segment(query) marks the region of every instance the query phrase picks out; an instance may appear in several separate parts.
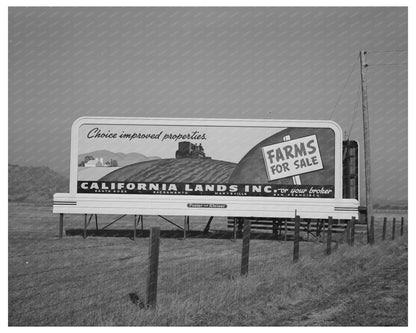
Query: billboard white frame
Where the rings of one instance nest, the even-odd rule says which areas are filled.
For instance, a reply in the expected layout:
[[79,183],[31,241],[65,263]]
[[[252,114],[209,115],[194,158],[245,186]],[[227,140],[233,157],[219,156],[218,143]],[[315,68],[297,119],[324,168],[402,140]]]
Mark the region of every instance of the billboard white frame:
[[[53,213],[95,214],[161,215],[194,216],[224,216],[293,218],[296,214],[303,218],[326,218],[330,216],[336,219],[349,219],[353,217],[358,218],[358,211],[359,201],[355,199],[342,199],[342,131],[338,124],[332,121],[322,120],[309,120],[305,121],[293,120],[224,119],[167,118],[83,117],[76,120],[72,125],[71,134],[70,179],[69,193],[56,193],[54,196]],[[184,126],[247,127],[272,127],[329,128],[333,130],[335,135],[335,163],[334,198],[299,198],[226,196],[180,195],[135,194],[85,194],[77,193],[78,151],[79,128],[83,125],[101,125]]]

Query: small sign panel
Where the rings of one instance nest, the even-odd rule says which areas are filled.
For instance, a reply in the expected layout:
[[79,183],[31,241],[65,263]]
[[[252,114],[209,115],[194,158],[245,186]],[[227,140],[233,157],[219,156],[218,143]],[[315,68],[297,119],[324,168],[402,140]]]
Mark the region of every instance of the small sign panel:
[[264,161],[269,181],[276,180],[307,173],[323,169],[323,165],[316,134],[304,137],[300,138],[262,147]]
[[222,204],[206,203],[188,203],[187,206],[189,208],[219,208],[224,209],[222,208],[227,208],[227,206],[226,204]]

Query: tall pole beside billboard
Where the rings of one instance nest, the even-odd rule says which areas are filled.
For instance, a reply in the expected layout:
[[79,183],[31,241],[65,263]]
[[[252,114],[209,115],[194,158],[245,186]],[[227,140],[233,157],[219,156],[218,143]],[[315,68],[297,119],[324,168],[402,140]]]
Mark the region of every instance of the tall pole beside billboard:
[[372,207],[373,209],[372,200],[371,175],[370,133],[368,103],[367,86],[366,71],[368,66],[366,63],[366,51],[360,51],[360,67],[361,79],[362,101],[363,124],[364,144],[364,152],[365,174],[366,199],[367,213],[367,225],[369,220],[368,216],[372,216]]

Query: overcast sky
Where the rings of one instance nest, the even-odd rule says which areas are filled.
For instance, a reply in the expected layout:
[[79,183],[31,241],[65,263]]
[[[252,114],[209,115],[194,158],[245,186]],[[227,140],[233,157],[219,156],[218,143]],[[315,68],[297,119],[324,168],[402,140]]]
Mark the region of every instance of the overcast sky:
[[9,8],[9,163],[24,165],[45,165],[69,177],[70,128],[73,121],[80,116],[138,116],[291,119],[332,119],[338,122],[344,131],[349,131],[352,124],[351,138],[362,141],[361,99],[357,99],[360,80],[358,57],[359,49],[368,50],[368,85],[374,193],[376,198],[407,199],[407,52],[407,8]]

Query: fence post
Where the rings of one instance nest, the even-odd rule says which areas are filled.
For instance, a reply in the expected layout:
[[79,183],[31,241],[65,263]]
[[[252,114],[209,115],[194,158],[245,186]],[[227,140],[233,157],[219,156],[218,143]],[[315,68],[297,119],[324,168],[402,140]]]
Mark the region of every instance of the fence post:
[[355,241],[355,230],[356,218],[354,217],[353,216],[351,220],[351,224],[350,233],[351,233],[350,238],[351,246],[353,246]]
[[188,217],[184,216],[184,225],[183,230],[184,234],[183,235],[183,239],[186,239],[187,225],[187,218]]
[[238,218],[234,217],[233,226],[233,240],[235,243],[237,236],[237,219]]
[[160,232],[160,227],[152,227],[150,230],[148,262],[147,291],[146,303],[148,307],[155,307],[157,300],[157,290],[158,272],[159,254]]
[[137,219],[136,217],[138,216],[134,215],[133,232],[133,238],[134,242],[136,239],[136,235],[137,223]]
[[331,254],[331,250],[332,236],[332,216],[329,216],[328,219],[327,237],[327,241],[326,254],[329,255]]
[[374,237],[374,216],[371,216],[369,232],[368,239],[370,245],[374,245],[375,240]]
[[285,220],[285,225],[284,238],[285,243],[287,240],[287,220]]
[[249,258],[249,254],[250,234],[251,224],[249,219],[244,219],[243,234],[242,253],[241,270],[241,274],[242,276],[247,274],[248,272]]
[[393,218],[392,234],[392,240],[396,239],[395,238],[395,232],[396,222],[396,218]]
[[63,222],[64,214],[62,213],[60,213],[59,228],[59,238],[62,239],[63,237]]
[[387,221],[387,217],[384,217],[383,222],[382,238],[383,242],[386,238],[386,233]]
[[404,230],[404,217],[401,217],[401,225],[400,232],[400,236],[403,236]]
[[347,244],[351,246],[351,224],[352,226],[351,220],[348,220],[347,225],[346,232],[347,240]]
[[293,262],[297,262],[299,258],[299,240],[300,222],[300,218],[297,214],[295,217],[295,222],[294,239],[294,243],[293,258]]

